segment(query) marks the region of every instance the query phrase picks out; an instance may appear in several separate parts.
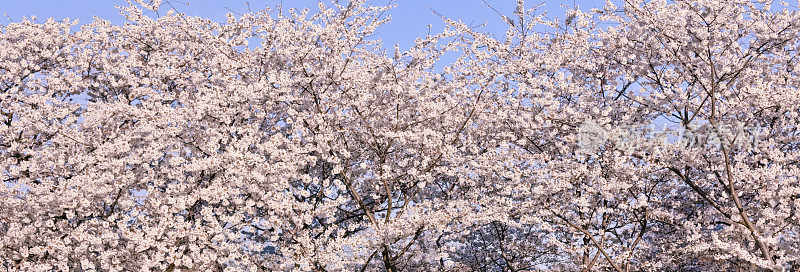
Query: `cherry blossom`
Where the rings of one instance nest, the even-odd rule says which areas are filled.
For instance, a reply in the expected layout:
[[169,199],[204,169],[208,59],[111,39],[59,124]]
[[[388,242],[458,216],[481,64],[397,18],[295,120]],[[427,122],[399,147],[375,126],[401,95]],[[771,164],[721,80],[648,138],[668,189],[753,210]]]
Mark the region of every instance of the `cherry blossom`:
[[[116,25],[100,17],[91,22],[26,19],[0,26],[0,179],[0,263],[9,271],[702,271],[795,271],[800,269],[800,225],[796,214],[800,206],[798,115],[800,111],[800,13],[796,4],[767,1],[656,1],[628,0],[592,10],[570,9],[559,20],[520,0],[513,14],[502,15],[509,27],[504,36],[489,33],[453,18],[442,17],[445,29],[417,38],[412,48],[388,50],[376,36],[392,9],[363,0],[320,2],[318,11],[278,9],[229,14],[225,23],[166,10],[162,2],[137,0],[118,8],[126,23]],[[672,136],[655,129],[667,127],[680,133]]]

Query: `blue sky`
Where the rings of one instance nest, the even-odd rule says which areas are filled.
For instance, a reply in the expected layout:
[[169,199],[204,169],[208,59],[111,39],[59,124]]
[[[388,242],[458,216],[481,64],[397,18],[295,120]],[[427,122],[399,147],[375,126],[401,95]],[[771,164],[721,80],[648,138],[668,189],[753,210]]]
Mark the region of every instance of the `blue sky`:
[[[411,45],[415,37],[423,36],[427,31],[427,25],[431,24],[434,33],[442,29],[441,20],[430,11],[429,7],[446,16],[478,25],[486,22],[486,30],[500,35],[504,34],[507,27],[496,13],[480,0],[392,0],[398,7],[390,11],[393,21],[379,30],[379,36],[388,48],[397,43],[404,49]],[[8,18],[17,21],[24,17],[34,15],[41,19],[53,17],[57,19],[70,18],[78,19],[82,22],[89,22],[94,15],[119,23],[121,19],[114,6],[126,4],[123,0],[0,0],[0,26],[9,23]],[[181,12],[213,19],[222,22],[228,9],[238,12],[246,10],[246,5],[248,1],[253,9],[277,5],[281,0],[188,0],[188,6],[185,1],[172,1],[173,6]],[[561,5],[571,6],[578,5],[583,11],[595,7],[602,7],[605,1],[560,1],[544,0],[544,6],[550,17],[563,17],[564,10]],[[516,6],[516,0],[486,0],[492,7],[510,17]],[[316,6],[317,0],[283,0],[283,6],[299,8],[307,7],[312,8]],[[527,6],[542,2],[542,0],[530,1]],[[374,3],[387,3],[388,0],[375,0]]]

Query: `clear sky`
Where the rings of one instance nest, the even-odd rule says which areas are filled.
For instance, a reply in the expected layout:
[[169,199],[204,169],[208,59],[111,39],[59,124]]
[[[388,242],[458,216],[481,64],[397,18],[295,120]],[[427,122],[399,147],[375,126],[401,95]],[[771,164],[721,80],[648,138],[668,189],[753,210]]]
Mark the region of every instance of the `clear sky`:
[[[380,29],[379,37],[382,38],[387,47],[397,43],[404,49],[408,48],[416,37],[423,36],[427,31],[427,25],[431,24],[433,33],[442,29],[442,22],[431,10],[435,10],[445,16],[478,25],[486,22],[486,30],[500,35],[504,34],[507,26],[496,12],[488,7],[480,0],[392,0],[398,7],[390,11],[392,22]],[[58,19],[69,18],[78,19],[83,23],[91,21],[93,16],[98,16],[118,23],[122,21],[114,5],[125,5],[124,0],[0,0],[0,25],[6,25],[11,20],[17,21],[24,17],[34,15],[41,19],[52,17]],[[210,18],[217,21],[223,22],[228,9],[238,12],[246,10],[246,2],[250,3],[252,9],[277,5],[281,0],[188,0],[176,1],[172,0],[172,4],[179,12]],[[544,10],[548,10],[548,17],[563,17],[564,10],[560,5],[578,6],[583,10],[602,7],[605,1],[599,0],[589,1],[585,0],[563,1],[543,0],[529,1],[526,6],[544,2]],[[517,0],[486,0],[493,8],[507,16],[512,16]],[[311,8],[316,7],[317,0],[283,0],[284,7]],[[387,3],[388,0],[376,0],[371,3]]]

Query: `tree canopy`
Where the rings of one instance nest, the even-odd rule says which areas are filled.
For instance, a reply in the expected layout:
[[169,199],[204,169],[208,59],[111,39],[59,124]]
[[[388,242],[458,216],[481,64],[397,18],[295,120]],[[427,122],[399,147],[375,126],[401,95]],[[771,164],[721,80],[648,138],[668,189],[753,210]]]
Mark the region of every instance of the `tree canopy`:
[[631,0],[591,10],[569,9],[562,20],[549,18],[521,0],[514,14],[504,15],[509,27],[503,38],[447,17],[445,30],[418,38],[410,49],[388,52],[375,36],[392,9],[360,0],[319,3],[319,12],[262,10],[230,15],[225,23],[163,10],[157,1],[137,1],[119,9],[127,22],[117,25],[100,18],[86,24],[48,19],[42,22],[29,19],[0,26],[0,180],[0,262],[7,271],[681,271],[797,271],[800,267],[800,133],[797,126],[800,120],[800,13],[796,4],[759,0]]

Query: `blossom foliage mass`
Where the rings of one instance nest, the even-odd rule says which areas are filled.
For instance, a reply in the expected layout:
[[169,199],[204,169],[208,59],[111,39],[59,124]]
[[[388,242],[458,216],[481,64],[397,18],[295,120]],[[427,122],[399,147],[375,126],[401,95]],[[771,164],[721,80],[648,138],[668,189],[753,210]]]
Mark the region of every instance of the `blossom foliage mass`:
[[[139,1],[120,8],[124,25],[97,18],[89,23],[25,20],[0,26],[0,231],[0,264],[8,271],[592,271],[797,271],[800,267],[800,74],[800,15],[796,5],[757,0],[626,1],[619,7],[610,2],[602,9],[568,10],[562,20],[549,18],[520,0],[515,13],[504,16],[510,28],[502,38],[445,17],[445,30],[418,38],[409,50],[387,50],[375,35],[388,20],[389,8],[356,0],[320,4],[318,13],[305,10],[267,10],[233,14],[223,23],[160,9],[158,3]],[[672,126],[702,136],[691,142],[632,133],[630,127]],[[603,141],[587,142],[586,127],[603,135]]]

